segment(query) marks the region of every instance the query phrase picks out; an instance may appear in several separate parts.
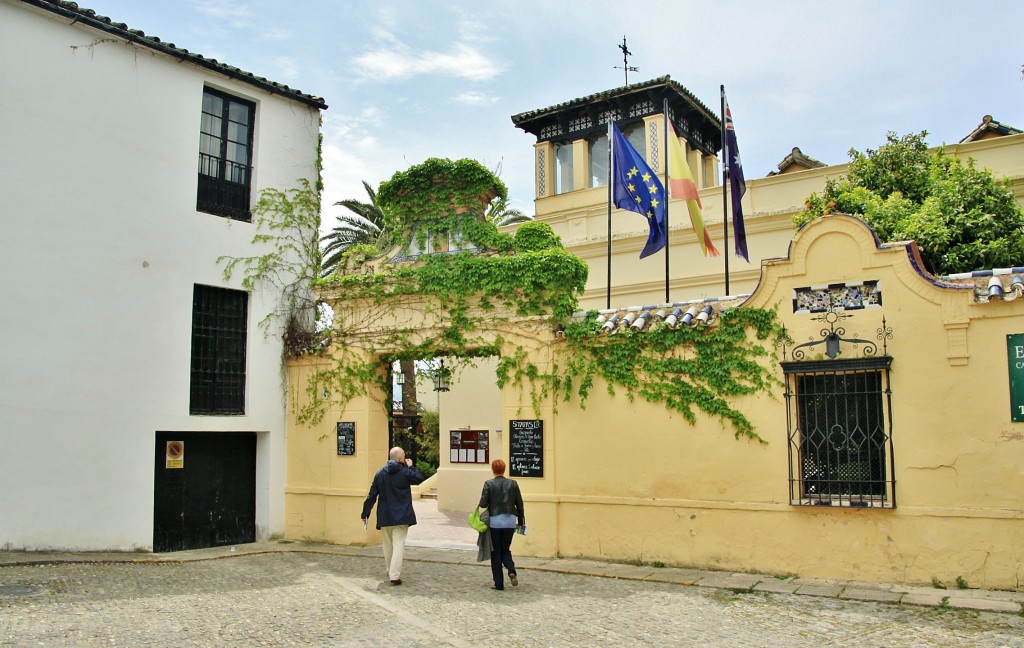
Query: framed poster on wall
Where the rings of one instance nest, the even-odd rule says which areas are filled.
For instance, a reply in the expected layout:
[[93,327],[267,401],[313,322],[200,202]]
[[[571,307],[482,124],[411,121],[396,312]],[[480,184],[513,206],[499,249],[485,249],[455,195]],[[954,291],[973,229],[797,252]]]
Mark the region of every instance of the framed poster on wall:
[[483,430],[451,430],[450,435],[450,463],[464,463],[489,464],[489,431]]
[[355,454],[355,422],[337,422],[337,456],[350,456]]

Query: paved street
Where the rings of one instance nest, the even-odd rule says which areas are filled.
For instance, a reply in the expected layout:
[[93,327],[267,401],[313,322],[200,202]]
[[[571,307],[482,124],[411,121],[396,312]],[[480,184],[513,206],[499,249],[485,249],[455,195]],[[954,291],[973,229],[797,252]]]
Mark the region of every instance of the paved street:
[[380,547],[358,547],[274,541],[163,554],[0,552],[0,646],[107,646],[393,646],[518,647],[621,646],[780,647],[823,646],[1024,647],[1024,592],[996,592],[818,580],[569,559],[517,558],[521,585],[499,592],[490,590],[489,564],[475,562],[475,533],[465,525],[465,513],[439,512],[433,500],[415,500],[419,524],[411,529],[401,587],[388,584]]
[[[736,593],[732,589],[566,573],[584,563],[551,560],[529,569],[525,558],[520,566],[521,586],[501,592],[489,590],[489,569],[466,550],[411,548],[400,587],[387,584],[378,546],[340,553],[317,546],[291,545],[267,552],[204,550],[207,559],[186,556],[154,563],[141,554],[141,562],[60,562],[36,565],[0,563],[0,636],[4,646],[463,646],[728,646],[1024,646],[1024,618],[1015,613],[999,613],[766,592]],[[556,561],[565,568],[545,569]]]

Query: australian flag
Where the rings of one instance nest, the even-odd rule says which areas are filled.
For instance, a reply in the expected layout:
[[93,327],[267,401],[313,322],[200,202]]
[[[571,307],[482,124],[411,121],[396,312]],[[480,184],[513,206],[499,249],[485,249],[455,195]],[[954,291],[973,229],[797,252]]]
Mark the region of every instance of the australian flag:
[[741,201],[746,190],[746,186],[731,113],[723,89],[722,94],[724,105],[727,166],[727,172],[730,184],[732,211],[732,222],[734,231],[736,255],[741,257],[749,262]]
[[642,215],[648,220],[650,230],[648,240],[640,255],[641,259],[658,251],[666,245],[667,239],[666,210],[666,195],[662,182],[642,157],[623,135],[617,127],[613,125],[613,144],[612,193],[614,205],[621,209],[633,211]]

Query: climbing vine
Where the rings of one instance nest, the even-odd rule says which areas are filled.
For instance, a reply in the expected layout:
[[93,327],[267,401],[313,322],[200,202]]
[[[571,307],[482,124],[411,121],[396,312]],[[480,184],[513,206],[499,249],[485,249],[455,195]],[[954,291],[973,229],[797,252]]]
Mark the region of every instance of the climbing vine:
[[[492,224],[480,223],[482,235],[487,227],[493,231],[475,240],[488,241],[490,250],[427,255],[418,262],[383,264],[374,272],[361,272],[351,265],[347,274],[335,274],[316,282],[319,289],[351,303],[369,303],[378,316],[351,322],[342,311],[334,322],[333,338],[344,342],[346,352],[334,354],[335,360],[328,368],[315,373],[307,392],[312,396],[327,390],[332,399],[344,401],[366,393],[366,385],[377,385],[387,392],[387,376],[376,358],[382,355],[392,359],[456,356],[470,363],[474,357],[497,355],[501,344],[501,326],[513,318],[528,318],[534,321],[523,326],[551,327],[553,322],[567,321],[578,306],[578,296],[584,290],[588,269],[584,261],[565,251],[547,223],[524,223],[514,236],[499,233]],[[421,318],[412,324],[379,330],[374,325],[379,318],[404,310],[417,312]],[[320,399],[312,398],[299,415],[301,421],[318,423],[323,411]],[[545,241],[547,246],[537,250],[538,241]]]
[[276,324],[282,327],[287,352],[292,348],[308,348],[319,337],[316,333],[317,300],[311,288],[320,263],[319,233],[320,193],[306,178],[298,179],[296,187],[284,190],[273,188],[263,189],[251,211],[256,231],[251,242],[264,253],[245,257],[220,256],[216,261],[224,266],[223,273],[225,279],[230,280],[236,271],[242,270],[241,288],[251,291],[264,284],[280,296],[275,306],[259,323],[267,335]]
[[[496,177],[476,162],[432,159],[390,178],[377,193],[390,235],[384,250],[370,244],[350,247],[336,273],[312,282],[323,299],[337,304],[328,361],[318,363],[308,380],[306,405],[297,413],[299,420],[312,426],[322,420],[327,400],[342,404],[358,396],[390,393],[388,365],[395,359],[458,358],[456,362],[471,363],[475,357],[501,355],[496,376],[499,387],[517,384],[529,393],[536,411],[550,398],[563,403],[577,398],[584,408],[597,379],[605,381],[610,395],[620,389],[629,400],[639,397],[680,413],[693,425],[698,410],[731,426],[736,436],[762,441],[747,418],[730,404],[734,398],[770,390],[778,381],[772,370],[775,358],[772,348],[785,336],[773,311],[739,307],[721,312],[714,326],[670,328],[604,334],[595,313],[575,314],[589,272],[586,263],[567,251],[547,223],[525,222],[510,236],[482,218],[490,201],[506,197],[506,188]],[[412,241],[425,250],[427,240],[459,239],[461,250],[434,249],[425,254],[409,255]],[[551,365],[544,369],[530,363],[531,351],[550,344]],[[513,330],[526,332],[521,346],[509,355],[504,335]],[[324,351],[310,347],[305,353]]]
[[773,311],[749,308],[736,308],[722,311],[716,326],[668,328],[664,326],[645,333],[628,329],[612,335],[604,335],[594,312],[565,326],[565,342],[555,348],[553,370],[546,374],[524,360],[525,353],[502,358],[498,368],[499,386],[519,382],[531,395],[535,409],[547,396],[566,402],[578,397],[583,409],[598,376],[606,382],[609,395],[615,395],[617,387],[623,389],[628,400],[633,401],[637,396],[680,413],[692,424],[696,423],[696,409],[730,424],[737,438],[744,437],[764,443],[745,415],[731,405],[730,399],[769,390],[780,382],[768,368],[774,366],[774,354],[769,350],[786,337]]

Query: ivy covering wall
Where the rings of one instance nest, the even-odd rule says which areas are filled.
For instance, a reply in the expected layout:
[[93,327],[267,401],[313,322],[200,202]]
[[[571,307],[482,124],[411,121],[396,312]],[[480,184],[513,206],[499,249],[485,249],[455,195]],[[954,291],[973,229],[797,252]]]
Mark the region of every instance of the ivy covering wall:
[[[548,401],[586,404],[596,380],[606,381],[611,396],[620,390],[627,399],[641,398],[681,413],[694,424],[699,410],[731,426],[736,436],[761,440],[746,417],[732,406],[732,398],[769,390],[779,382],[773,377],[774,347],[784,335],[773,311],[738,308],[721,313],[714,326],[602,334],[595,313],[576,315],[579,295],[584,291],[588,270],[586,263],[567,251],[547,223],[530,222],[520,225],[514,235],[501,232],[482,217],[490,201],[508,196],[503,182],[476,161],[431,159],[400,173],[381,185],[377,197],[387,219],[388,250],[359,245],[349,250],[337,273],[317,281],[315,286],[336,311],[331,346],[325,353],[330,359],[314,372],[307,387],[310,396],[325,392],[342,404],[355,396],[389,392],[387,365],[396,358],[462,358],[466,363],[479,356],[500,355],[496,379],[499,387],[518,385],[529,394],[535,411]],[[408,255],[443,237],[457,237],[468,250]],[[324,415],[324,400],[313,397],[299,414],[300,420],[315,425]],[[516,329],[528,332],[515,343],[504,337]],[[532,363],[539,348],[550,362]]]

